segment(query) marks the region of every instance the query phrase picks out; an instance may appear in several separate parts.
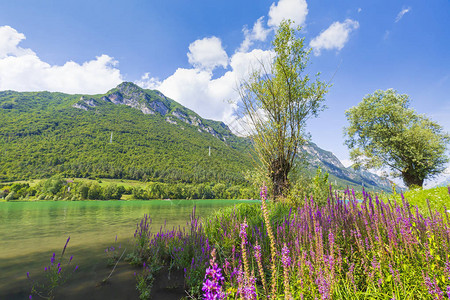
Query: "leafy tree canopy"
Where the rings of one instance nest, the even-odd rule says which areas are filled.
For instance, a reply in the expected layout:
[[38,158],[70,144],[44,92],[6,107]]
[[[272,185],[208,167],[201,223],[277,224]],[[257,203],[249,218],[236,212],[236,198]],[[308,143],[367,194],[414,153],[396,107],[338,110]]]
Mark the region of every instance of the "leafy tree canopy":
[[241,82],[240,91],[245,118],[249,122],[248,126],[254,130],[252,136],[256,151],[267,175],[271,180],[274,197],[284,196],[289,188],[288,175],[293,166],[294,161],[300,147],[305,141],[305,135],[304,130],[306,121],[311,117],[315,117],[324,107],[323,102],[328,86],[317,79],[312,82],[305,71],[308,62],[309,50],[305,49],[304,38],[297,38],[300,28],[292,29],[290,21],[283,21],[280,25],[272,42],[274,55],[273,60],[269,63],[261,61],[258,69],[253,72],[247,81]]
[[364,166],[366,168],[380,168],[387,167],[393,171],[392,175],[402,178],[407,187],[422,186],[425,179],[429,179],[443,171],[448,160],[445,153],[447,145],[450,141],[450,136],[444,132],[441,126],[424,116],[416,113],[413,109],[409,108],[410,100],[409,96],[405,94],[401,95],[391,88],[385,91],[378,90],[374,94],[368,95],[356,106],[346,111],[346,116],[350,124],[345,130],[346,140],[346,145],[351,149],[350,156],[356,167]]

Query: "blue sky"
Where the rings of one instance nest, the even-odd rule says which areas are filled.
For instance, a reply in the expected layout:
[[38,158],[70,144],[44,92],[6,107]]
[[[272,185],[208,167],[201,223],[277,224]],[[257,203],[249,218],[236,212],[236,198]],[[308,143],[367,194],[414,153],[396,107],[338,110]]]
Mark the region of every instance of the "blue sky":
[[446,0],[428,1],[348,1],[261,0],[241,1],[182,0],[148,1],[141,0],[121,1],[72,1],[24,0],[8,1],[0,0],[0,90],[36,91],[45,90],[73,93],[103,93],[123,81],[132,81],[146,88],[155,88],[204,117],[224,121],[230,125],[234,123],[237,97],[234,89],[237,81],[244,77],[257,58],[265,57],[269,54],[270,42],[281,19],[290,18],[303,27],[306,46],[312,48],[308,73],[322,72],[321,78],[333,84],[326,98],[328,109],[307,125],[313,141],[323,148],[332,151],[345,163],[348,159],[348,150],[343,144],[343,128],[346,124],[345,110],[359,103],[364,96],[377,90],[392,88],[411,97],[411,106],[441,124],[446,131],[450,131],[450,2]]

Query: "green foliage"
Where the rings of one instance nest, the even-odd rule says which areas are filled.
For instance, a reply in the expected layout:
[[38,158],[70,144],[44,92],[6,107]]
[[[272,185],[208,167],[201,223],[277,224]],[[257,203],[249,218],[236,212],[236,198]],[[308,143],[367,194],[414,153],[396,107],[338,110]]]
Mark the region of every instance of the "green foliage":
[[241,96],[245,117],[249,122],[248,126],[254,132],[251,132],[256,152],[263,166],[264,172],[271,179],[274,197],[285,195],[289,188],[288,174],[293,166],[301,146],[305,141],[305,131],[306,121],[311,117],[316,117],[320,111],[324,109],[323,101],[328,86],[317,78],[315,82],[310,83],[310,77],[305,72],[310,50],[305,50],[304,38],[297,38],[299,29],[295,30],[291,28],[292,21],[283,21],[278,28],[272,43],[275,56],[270,63],[261,61],[260,70],[255,70],[251,75],[249,80],[241,83]]
[[301,205],[304,201],[305,198],[311,198],[315,199],[315,203],[320,207],[326,205],[330,190],[329,173],[322,173],[322,169],[318,168],[314,177],[311,178],[303,173],[298,175],[292,188],[287,198],[287,202],[295,206]]
[[[176,125],[166,122],[167,117],[159,114],[144,114],[138,109],[102,100],[103,95],[88,96],[94,100],[95,107],[90,106],[83,110],[72,106],[81,102],[80,95],[44,92],[21,93],[9,91],[0,91],[0,181],[13,181],[36,178],[47,178],[60,173],[63,177],[132,179],[147,181],[171,183],[182,182],[195,184],[209,182],[231,184],[247,184],[241,172],[251,167],[251,160],[248,151],[249,142],[245,139],[233,135],[223,123],[202,119],[193,112],[155,91],[145,90],[134,87],[148,106],[154,101],[166,103],[169,108],[168,115],[179,121]],[[224,137],[226,141],[203,131],[199,133],[199,127],[179,120],[173,116],[172,112],[185,113],[188,122],[190,117],[201,120],[206,129],[210,128]],[[106,96],[120,91],[115,89],[106,94]],[[110,144],[111,132],[114,138]],[[211,146],[211,156],[207,155]]]
[[149,182],[145,183],[136,181],[123,182],[123,181],[107,179],[103,180],[90,180],[84,179],[66,180],[58,175],[42,181],[35,186],[31,186],[26,182],[15,182],[9,185],[1,185],[0,190],[0,197],[8,201],[15,200],[115,200],[121,199],[123,195],[129,195],[132,197],[125,197],[126,200],[135,199],[145,200],[152,199],[256,199],[258,196],[256,189],[245,185],[229,185],[221,183],[202,183],[198,184],[178,183],[174,184],[155,182]]
[[16,198],[16,193],[13,191],[11,191],[5,198],[6,201],[10,201],[16,199],[17,197]]
[[[437,188],[425,189],[421,188],[413,189],[403,192],[403,196],[407,201],[411,205],[412,213],[414,213],[414,207],[412,206],[417,206],[420,212],[426,216],[430,216],[430,212],[438,211],[443,215],[448,215],[450,218],[450,214],[446,211],[450,209],[450,191],[448,187],[435,187]],[[397,203],[402,203],[402,198],[401,194],[396,194],[394,198]]]
[[363,98],[362,102],[346,111],[346,115],[350,125],[344,130],[347,137],[346,144],[351,150],[351,158],[357,165],[367,168],[375,168],[386,167],[391,169],[394,175],[401,178],[408,187],[415,185],[422,186],[425,179],[429,179],[443,171],[448,158],[445,154],[447,145],[450,141],[450,136],[444,132],[441,126],[422,115],[417,115],[409,106],[410,100],[407,94],[399,95],[395,90],[389,89],[385,91],[378,91]]
[[54,195],[58,194],[61,190],[61,188],[67,183],[61,175],[57,174],[46,180],[43,185],[42,190],[45,193]]

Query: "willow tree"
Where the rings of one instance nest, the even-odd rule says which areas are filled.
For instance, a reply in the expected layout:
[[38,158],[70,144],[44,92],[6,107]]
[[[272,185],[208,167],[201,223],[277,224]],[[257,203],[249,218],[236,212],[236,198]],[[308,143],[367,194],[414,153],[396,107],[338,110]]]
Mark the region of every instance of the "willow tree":
[[293,167],[300,148],[306,142],[305,133],[306,121],[311,117],[316,117],[320,111],[326,108],[323,104],[328,85],[318,80],[319,74],[315,75],[315,81],[311,80],[309,75],[305,71],[309,58],[310,50],[305,48],[304,39],[297,36],[301,28],[295,29],[291,28],[292,21],[283,21],[278,28],[272,43],[273,49],[273,56],[269,62],[260,61],[257,69],[252,71],[248,79],[240,83],[240,97],[242,101],[243,115],[248,124],[246,128],[251,128],[251,137],[257,154],[267,175],[271,180],[273,191],[273,196],[277,198],[284,195],[290,187],[288,175]]
[[393,88],[385,91],[379,90],[372,94],[366,96],[358,105],[347,110],[346,115],[350,125],[344,130],[347,137],[346,144],[351,150],[350,155],[356,167],[362,166],[366,168],[390,168],[393,176],[402,178],[407,187],[422,186],[425,179],[429,179],[444,171],[448,158],[445,154],[450,137],[441,126],[424,116],[416,113],[413,109],[409,108],[410,100],[409,96],[405,94],[398,94]]

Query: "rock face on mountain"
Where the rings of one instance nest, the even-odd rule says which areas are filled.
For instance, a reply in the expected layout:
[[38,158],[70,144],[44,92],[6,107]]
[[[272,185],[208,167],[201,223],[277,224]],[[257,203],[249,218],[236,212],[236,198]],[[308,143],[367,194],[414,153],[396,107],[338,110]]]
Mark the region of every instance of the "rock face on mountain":
[[309,170],[314,171],[319,167],[330,175],[330,181],[333,182],[334,180],[339,181],[340,185],[359,186],[363,186],[369,188],[381,189],[387,191],[391,191],[391,185],[389,181],[380,177],[377,175],[364,170],[355,170],[351,167],[346,168],[332,152],[321,149],[315,144],[311,142],[303,146],[302,150],[309,165]]
[[[107,92],[105,96],[101,97],[101,101],[108,102],[118,105],[125,105],[139,110],[144,114],[158,114],[164,117],[166,122],[173,125],[179,125],[183,123],[198,127],[198,132],[206,132],[219,139],[226,141],[232,134],[228,127],[224,123],[209,120],[205,120],[192,111],[184,107],[163,95],[161,92],[154,90],[145,90],[130,82],[123,82],[115,88]],[[99,104],[96,100],[82,96],[78,102],[72,105],[72,107],[85,110],[95,107]]]

